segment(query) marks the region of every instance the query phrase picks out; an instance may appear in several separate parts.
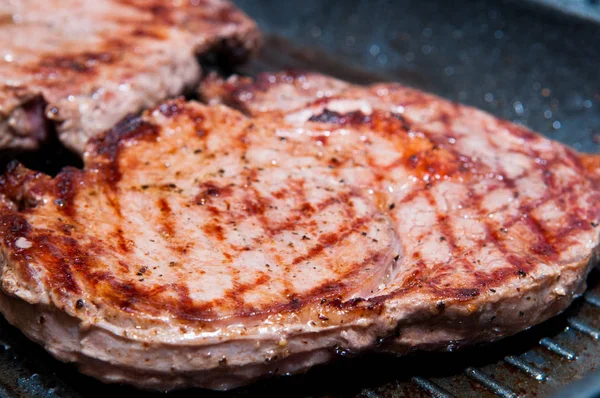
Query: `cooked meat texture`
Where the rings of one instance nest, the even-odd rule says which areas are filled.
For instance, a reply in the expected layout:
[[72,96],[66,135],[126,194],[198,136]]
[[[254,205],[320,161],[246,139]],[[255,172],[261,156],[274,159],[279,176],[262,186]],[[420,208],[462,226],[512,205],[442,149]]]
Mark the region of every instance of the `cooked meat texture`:
[[152,1],[140,0],[79,0],[49,1],[17,0],[0,3],[0,122],[0,149],[35,149],[44,143],[54,124],[60,140],[70,149],[82,153],[88,139],[110,128],[126,115],[158,104],[169,97],[180,95],[198,82],[201,70],[196,58],[216,51],[228,57],[230,62],[240,62],[258,47],[259,33],[254,22],[228,2],[219,0]]
[[54,178],[13,165],[1,182],[0,241],[2,249],[0,310],[10,322],[61,360],[76,362],[82,371],[107,382],[124,382],[151,389],[168,389],[196,386],[218,389],[234,388],[268,374],[295,373],[334,359],[339,352],[377,350],[403,354],[412,350],[455,349],[476,342],[492,341],[525,329],[562,311],[585,288],[585,277],[597,257],[600,192],[591,172],[593,165],[569,148],[482,112],[391,83],[359,88],[316,75],[264,75],[254,83],[243,79],[207,82],[205,96],[240,106],[248,115],[218,104],[208,106],[180,101],[168,102],[136,118],[127,119],[88,145],[84,170],[66,169]]

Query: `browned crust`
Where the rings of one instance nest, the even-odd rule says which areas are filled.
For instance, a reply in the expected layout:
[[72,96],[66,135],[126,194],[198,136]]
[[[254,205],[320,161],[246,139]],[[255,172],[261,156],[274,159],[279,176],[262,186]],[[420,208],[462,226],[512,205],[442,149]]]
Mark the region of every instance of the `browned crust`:
[[[180,86],[179,79],[184,83],[177,93],[166,93],[164,96],[178,94],[194,85],[199,76],[194,63],[194,57],[213,55],[232,65],[244,62],[260,48],[260,34],[256,25],[248,16],[227,1],[209,0],[176,2],[121,0],[113,0],[115,7],[129,7],[137,12],[132,15],[125,13],[114,16],[98,15],[98,18],[110,18],[110,24],[118,20],[118,28],[97,31],[98,41],[90,50],[85,44],[86,36],[81,43],[66,42],[64,50],[42,51],[26,63],[4,64],[3,73],[10,84],[0,80],[0,131],[3,135],[2,146],[19,149],[34,149],[47,140],[49,131],[56,126],[61,142],[71,149],[82,152],[86,138],[97,133],[95,124],[89,121],[90,115],[82,115],[73,102],[85,97],[86,107],[102,108],[95,97],[101,94],[101,101],[109,102],[123,96],[114,86],[131,81],[136,75],[154,73],[156,79],[165,79],[164,72],[158,69],[170,68],[172,73],[180,73],[173,82],[161,82],[157,92],[172,84]],[[32,131],[14,130],[7,121],[17,113],[31,112],[32,104],[40,102],[45,105],[40,108],[39,119],[51,121],[54,126],[44,125]],[[170,43],[181,52],[171,54],[172,59],[159,61],[165,65],[147,64],[141,51],[145,49],[152,55],[161,56],[163,43]],[[132,101],[125,97],[118,119],[129,112],[140,112],[146,99]],[[145,82],[132,88],[140,91],[138,95],[152,97],[157,93],[143,93]],[[94,117],[115,119],[112,115],[106,115],[96,112]],[[85,135],[81,138],[67,137],[72,134]],[[151,105],[166,98],[160,98]]]
[[[158,351],[163,341],[150,333],[156,326],[180,336],[191,329],[199,338],[181,345],[201,351],[205,335],[239,320],[245,329],[223,332],[218,343],[211,341],[213,353],[236,344],[257,356],[227,369],[245,381],[243,369],[258,369],[264,353],[251,348],[264,320],[275,326],[277,337],[301,340],[307,334],[324,341],[302,350],[273,349],[280,355],[279,365],[301,353],[331,349],[340,341],[359,350],[372,348],[378,339],[384,341],[380,348],[402,353],[415,348],[429,349],[493,340],[515,333],[562,311],[583,290],[586,275],[597,256],[600,193],[590,176],[591,161],[567,148],[543,139],[526,129],[413,90],[390,84],[365,88],[347,87],[365,99],[384,89],[391,99],[402,98],[404,103],[437,110],[434,121],[426,126],[414,117],[375,106],[373,112],[327,110],[327,99],[313,99],[289,108],[260,112],[256,102],[244,101],[244,109],[252,119],[222,107],[205,107],[180,100],[161,105],[138,118],[129,118],[90,144],[84,171],[64,170],[54,180],[14,167],[0,182],[3,204],[0,227],[6,262],[5,272],[14,273],[27,289],[37,284],[30,265],[41,265],[49,271],[50,298],[46,304],[81,319],[92,320],[97,313],[111,316],[91,329],[127,332],[128,320],[141,321],[136,337]],[[123,173],[146,170],[148,159],[140,158],[136,150],[146,146],[162,151],[165,124],[186,130],[185,149],[216,163],[217,159],[208,155],[211,140],[229,139],[220,156],[229,156],[232,151],[243,166],[254,137],[262,126],[270,132],[288,126],[287,115],[305,107],[317,109],[302,125],[313,134],[300,145],[287,147],[293,155],[304,156],[304,146],[315,145],[321,153],[318,164],[337,179],[346,166],[357,166],[373,172],[369,183],[380,184],[396,170],[407,171],[414,185],[411,192],[398,200],[383,188],[369,194],[377,214],[361,218],[349,203],[365,194],[356,186],[320,201],[308,201],[302,180],[289,179],[284,186],[267,196],[252,185],[261,178],[260,168],[246,168],[238,173],[244,187],[244,196],[236,196],[238,189],[219,180],[229,171],[221,170],[193,184],[197,190],[175,205],[168,199],[185,194],[174,179],[139,186],[140,192],[151,192],[159,230],[169,239],[169,250],[184,259],[191,248],[172,238],[179,234],[173,219],[177,204],[201,207],[207,211],[196,227],[214,242],[227,242],[226,233],[239,221],[252,216],[265,232],[259,239],[269,242],[298,223],[317,229],[313,216],[334,206],[342,206],[347,221],[333,231],[305,237],[306,253],[289,256],[289,267],[311,261],[336,242],[361,234],[367,245],[375,241],[364,229],[377,217],[393,221],[398,231],[403,222],[395,211],[420,201],[433,209],[443,198],[436,189],[448,182],[467,188],[460,203],[482,227],[478,235],[470,238],[477,248],[491,247],[507,262],[489,272],[486,265],[473,260],[460,235],[453,228],[452,211],[435,212],[435,230],[423,231],[423,239],[439,233],[438,243],[448,247],[448,261],[430,262],[417,247],[405,247],[402,271],[377,293],[351,296],[366,266],[381,262],[384,253],[373,250],[363,259],[349,261],[343,274],[315,285],[301,294],[291,294],[264,305],[256,305],[242,296],[272,282],[266,267],[243,281],[240,270],[226,268],[234,281],[222,296],[207,303],[197,303],[185,283],[144,285],[134,281],[146,277],[147,264],[119,263],[120,271],[136,277],[118,278],[96,259],[110,251],[126,255],[133,249],[121,227],[127,221],[121,214],[119,197],[128,186]],[[455,144],[452,122],[469,116],[483,118],[489,145],[496,153],[519,155],[536,163],[512,179],[500,163],[495,166],[467,155]],[[77,200],[88,200],[89,189],[101,190],[107,201],[104,211],[113,211],[119,220],[110,233],[111,245],[79,229]],[[385,163],[371,155],[361,159],[356,150],[327,152],[338,145],[333,134],[343,130],[357,133],[361,145],[370,146],[382,140],[396,152]],[[207,359],[206,368],[196,369],[197,381],[161,374],[165,379],[142,382],[152,386],[214,385],[204,377],[221,374],[217,360]],[[497,221],[487,215],[484,196],[501,191],[509,192],[516,211]],[[37,215],[36,198],[42,196],[55,202],[51,213],[59,217],[48,227],[39,229],[31,219]],[[544,193],[534,199],[525,198],[517,180],[529,177],[539,180],[545,187]],[[564,214],[559,227],[549,227],[535,210],[550,203]],[[284,221],[274,223],[267,215],[277,199],[295,199]],[[492,138],[493,131],[502,131],[520,141],[508,151]],[[251,250],[249,244],[227,247],[220,265],[227,268],[234,254]],[[560,255],[577,246],[582,235],[594,244],[594,248],[579,248],[576,256],[565,262]],[[265,145],[270,140],[287,146],[288,137],[259,136]],[[26,299],[26,294],[8,283],[3,292]],[[244,89],[270,98],[269,86],[254,91],[247,81]],[[119,371],[128,360],[120,357],[110,368]],[[100,371],[87,366],[84,371],[112,380]],[[219,317],[214,310],[226,306],[229,317]],[[94,299],[82,306],[77,305],[85,294]],[[330,98],[343,99],[350,95],[342,90]],[[487,181],[484,192],[475,188],[481,180]],[[224,131],[213,127],[220,122],[229,123]],[[559,170],[570,170],[567,181]],[[400,253],[386,262],[400,261]],[[582,193],[588,201],[580,203]]]
[[[577,202],[578,194],[574,188],[582,184],[589,184],[585,176],[591,173],[593,182],[600,163],[598,155],[581,155],[569,148],[564,148],[564,152],[555,152],[550,159],[529,144],[541,140],[539,135],[524,127],[505,121],[497,120],[498,125],[524,141],[522,147],[515,152],[534,159],[543,159],[519,178],[531,175],[542,175],[547,188],[543,196],[533,201],[521,201],[517,214],[503,221],[501,225],[486,217],[482,204],[484,195],[471,191],[463,207],[478,209],[486,232],[478,244],[494,246],[509,259],[510,267],[497,269],[492,274],[476,272],[476,265],[465,262],[475,277],[468,288],[449,289],[440,287],[439,280],[431,278],[424,263],[416,256],[414,261],[423,265],[393,293],[375,298],[376,302],[388,300],[390,296],[403,295],[413,291],[427,289],[438,298],[453,301],[468,301],[478,296],[483,290],[504,285],[515,278],[524,278],[540,264],[556,264],[560,254],[576,242],[578,232],[596,230],[600,221],[600,208],[593,204],[585,208],[569,208]],[[395,167],[404,167],[422,182],[422,190],[417,189],[403,199],[404,204],[418,197],[425,196],[431,203],[435,202],[430,193],[437,183],[450,179],[469,184],[489,172],[497,172],[503,179],[490,187],[485,194],[501,189],[511,189],[517,200],[519,195],[514,179],[503,176],[503,170],[490,170],[479,161],[463,154],[452,145],[454,137],[450,135],[433,135],[419,123],[393,112],[376,109],[369,115],[359,111],[340,113],[326,108],[308,119],[309,126],[317,131],[322,124],[323,130],[350,128],[374,132],[394,142],[400,155],[396,161],[382,168],[373,162],[368,165],[380,179]],[[233,77],[224,81],[213,77],[207,86],[200,88],[205,100],[214,100],[231,105],[254,117],[275,120],[284,123],[283,117],[297,110],[318,106],[337,98],[344,99],[345,93],[354,90],[374,97],[381,88],[393,97],[397,92],[404,106],[442,105],[435,118],[443,130],[452,131],[452,123],[457,117],[477,110],[449,102],[434,96],[396,84],[381,84],[363,88],[347,85],[331,96],[319,98],[303,98],[304,85],[312,80],[321,83],[322,76],[306,73],[286,71],[260,74],[255,80]],[[559,208],[569,215],[558,229],[544,227],[533,213],[536,209],[556,199]],[[298,94],[295,106],[264,110],[260,107],[270,104],[269,91],[276,92],[281,85],[293,86]],[[527,252],[515,253],[510,246],[510,229],[522,223],[529,229],[531,242]],[[438,219],[442,229],[442,239],[449,242],[452,258],[461,258],[465,250],[454,242],[452,233],[446,226],[444,215]],[[572,169],[581,177],[559,185],[554,177],[554,172],[560,165]],[[589,200],[593,203],[600,203],[600,193],[594,190]],[[337,157],[335,166],[342,165],[354,159]],[[498,150],[498,143],[488,138],[489,145]],[[320,141],[327,148],[327,139]],[[327,81],[318,87],[327,87]],[[434,174],[437,179],[429,179]],[[413,133],[418,133],[416,140]]]
[[[36,193],[51,198],[58,214],[53,230],[35,228],[27,220],[27,213],[7,211],[0,215],[0,233],[5,247],[10,250],[9,261],[13,266],[19,266],[22,273],[30,274],[29,265],[33,260],[48,270],[47,287],[71,308],[78,296],[102,297],[103,304],[124,312],[156,316],[165,312],[184,322],[215,321],[214,307],[232,302],[239,306],[234,317],[256,316],[298,311],[312,303],[319,303],[323,311],[356,308],[364,299],[342,301],[351,286],[349,282],[367,266],[377,262],[379,253],[374,253],[369,259],[351,264],[345,278],[336,279],[319,286],[302,295],[290,295],[287,301],[275,303],[271,306],[257,308],[239,299],[245,292],[270,282],[268,274],[259,275],[252,283],[237,283],[226,293],[224,298],[200,305],[193,302],[188,289],[184,284],[147,287],[128,283],[105,271],[103,266],[97,259],[99,255],[115,250],[122,254],[128,253],[127,239],[118,226],[126,222],[120,213],[118,184],[123,176],[120,167],[122,149],[140,141],[155,142],[162,128],[149,121],[147,116],[158,110],[165,117],[184,123],[194,123],[196,131],[203,131],[204,113],[180,99],[147,111],[145,117],[129,116],[103,135],[90,142],[85,171],[67,167],[52,179],[19,166],[9,170],[0,183],[0,192],[10,201],[22,200],[16,190],[26,188],[29,195]],[[119,220],[115,234],[117,243],[116,247],[80,232],[75,198],[88,195],[90,191],[104,191]],[[302,221],[303,217],[316,212],[309,203],[302,203],[298,209],[298,214],[282,225],[274,225],[262,215],[270,204],[269,200],[250,189],[244,201],[245,214],[257,216],[271,239]],[[349,203],[347,217],[356,220],[342,229],[319,236],[307,252],[292,259],[290,266],[310,261],[336,242],[344,240],[351,234],[357,234],[369,220],[356,218]],[[209,181],[201,183],[202,190],[192,201],[197,205],[210,207],[215,217],[228,216],[209,206],[212,202],[226,200],[230,188],[217,186]],[[170,222],[171,210],[164,199],[158,199],[157,206],[161,213],[160,222],[166,234],[173,235],[174,229]],[[217,223],[207,222],[203,228],[204,232],[222,241],[222,220]],[[335,204],[350,202],[351,194],[315,204],[320,212]],[[362,303],[363,310],[374,311],[380,306],[376,303]],[[31,247],[21,248],[16,243],[20,238],[31,242]],[[196,136],[199,142],[206,140],[207,135],[203,133]],[[186,248],[174,248],[185,258]],[[124,269],[131,269],[134,264],[123,264]],[[304,194],[300,188],[296,193],[301,199]],[[169,298],[162,294],[169,291],[173,293]]]
[[[168,288],[164,286],[147,288],[122,282],[102,270],[102,265],[96,263],[95,256],[108,249],[86,239],[86,243],[71,234],[68,225],[77,222],[73,202],[79,189],[98,184],[114,190],[121,177],[119,166],[121,147],[143,140],[155,141],[161,128],[142,118],[129,117],[92,143],[88,168],[95,171],[92,178],[87,172],[69,168],[64,170],[53,179],[39,178],[39,173],[13,169],[4,178],[3,195],[18,202],[24,200],[14,191],[26,181],[35,181],[34,185],[28,184],[28,192],[50,192],[58,209],[65,217],[57,222],[55,231],[38,230],[30,225],[24,215],[9,212],[1,215],[0,230],[5,246],[11,249],[11,262],[20,263],[24,271],[33,257],[51,271],[53,290],[66,293],[65,299],[81,292],[82,287],[71,276],[78,274],[94,295],[105,297],[107,304],[128,312],[151,314],[167,311],[182,320],[207,321],[212,319],[212,303],[198,307],[189,298],[189,293],[184,285],[171,287],[176,295],[169,300],[158,294]],[[442,288],[439,279],[446,277],[443,272],[433,278],[427,273],[424,264],[391,293],[372,298],[345,302],[340,299],[348,288],[340,279],[318,287],[305,296],[291,297],[287,303],[278,303],[273,308],[253,309],[235,314],[239,316],[295,311],[310,303],[328,299],[320,304],[338,309],[360,307],[371,311],[387,300],[414,292],[426,292],[446,302],[468,302],[480,296],[484,290],[503,286],[516,278],[523,279],[541,263],[550,264],[558,262],[558,254],[573,244],[571,235],[597,227],[598,214],[598,207],[592,206],[586,211],[572,208],[568,219],[560,229],[552,230],[541,227],[532,211],[557,196],[561,196],[558,204],[564,206],[575,201],[573,188],[577,181],[555,188],[552,172],[556,164],[564,164],[584,174],[585,169],[579,158],[568,150],[569,157],[563,159],[557,154],[554,159],[538,165],[537,171],[547,177],[548,190],[544,196],[534,202],[523,201],[517,214],[500,225],[482,216],[487,233],[480,240],[480,245],[492,245],[504,253],[510,264],[491,273],[478,273],[475,264],[464,262],[472,271],[474,277],[467,288]],[[436,173],[442,177],[438,181],[452,179],[468,182],[474,178],[473,169],[460,166],[465,156],[426,135],[420,140],[409,140],[407,135],[412,123],[391,113],[375,112],[371,115],[353,114],[320,114],[312,119],[312,123],[327,124],[328,129],[351,125],[355,128],[366,129],[400,140],[403,149],[402,166],[411,169],[419,178]],[[532,233],[529,253],[514,253],[508,245],[506,230],[524,221]],[[194,122],[200,127],[204,119],[203,114],[179,101],[157,108],[165,117]],[[317,255],[333,241],[343,240],[350,231],[360,230],[361,224],[360,220],[346,230],[322,236],[307,253],[294,259],[291,264],[304,262]],[[205,183],[206,189],[194,200],[200,204],[227,198],[227,188]],[[269,282],[269,277],[259,276],[252,284],[236,285],[227,296],[234,302],[243,292]],[[444,232],[445,216],[439,216],[443,239],[449,242],[453,258],[459,258],[464,249],[454,242],[451,230]],[[270,203],[249,195],[246,205],[248,214],[261,214]],[[464,206],[482,210],[482,195],[472,192]],[[163,225],[167,232],[173,228],[169,224],[170,211],[165,202],[158,202],[164,218]],[[205,232],[218,238],[222,233],[219,224],[209,224],[204,227]],[[524,139],[538,139],[536,135],[522,128],[509,126]],[[422,180],[423,188],[415,193],[428,195],[437,181]],[[32,248],[22,249],[14,244],[21,237],[33,242]],[[515,182],[506,177],[498,186],[515,187]],[[347,159],[338,159],[333,167],[342,165]],[[360,263],[352,267],[358,271],[365,266]],[[123,243],[118,247],[127,252],[127,245]],[[309,209],[300,208],[300,217]],[[279,232],[271,227],[270,231],[274,236]],[[414,198],[409,195],[404,200],[408,202]],[[327,203],[317,206],[322,210]],[[67,259],[77,259],[75,264]],[[413,261],[421,261],[417,256]]]

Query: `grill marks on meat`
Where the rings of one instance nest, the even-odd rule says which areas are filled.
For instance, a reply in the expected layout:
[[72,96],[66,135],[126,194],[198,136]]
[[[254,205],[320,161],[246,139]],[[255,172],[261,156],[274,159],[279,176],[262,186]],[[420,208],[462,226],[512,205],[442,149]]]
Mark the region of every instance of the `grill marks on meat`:
[[[52,180],[46,180],[34,188],[45,193],[46,203],[35,208],[34,227],[26,236],[14,236],[8,223],[3,230],[7,246],[20,237],[33,245],[25,249],[27,261],[50,265],[40,271],[49,287],[66,302],[73,293],[85,292],[87,301],[124,311],[154,316],[174,316],[179,320],[204,321],[285,311],[325,298],[348,297],[379,286],[383,276],[390,273],[390,259],[400,254],[397,238],[390,224],[368,200],[366,196],[345,187],[329,188],[330,170],[317,164],[310,170],[300,170],[273,164],[272,156],[289,151],[291,144],[269,136],[270,130],[258,129],[234,111],[206,109],[196,104],[174,103],[167,116],[158,109],[141,119],[127,119],[93,143],[85,171],[67,169]],[[379,242],[362,247],[363,232],[377,237]],[[218,116],[229,122],[210,125],[211,113],[225,113]],[[197,133],[198,127],[212,133],[201,137]],[[272,195],[272,186],[285,194]],[[79,264],[69,263],[70,258],[80,258]],[[55,275],[72,275],[69,280]],[[123,263],[127,273],[121,274]],[[66,231],[65,224],[74,226]]]
[[27,1],[13,2],[2,11],[11,17],[11,23],[3,24],[0,44],[6,50],[5,60],[0,67],[0,146],[4,148],[35,149],[46,140],[48,132],[47,119],[55,124],[61,143],[81,154],[88,139],[109,128],[126,115],[157,104],[169,97],[179,95],[194,85],[201,75],[196,57],[219,51],[231,63],[241,63],[258,45],[258,31],[256,25],[244,14],[227,1],[211,0],[177,2],[112,0],[104,2],[86,1],[45,2],[41,5]]
[[[461,298],[462,285],[468,284],[478,291],[503,285],[509,276],[524,276],[540,265],[565,261],[570,248],[588,233],[595,239],[594,225],[600,214],[595,201],[597,185],[588,180],[579,156],[571,150],[545,140],[524,128],[497,120],[487,114],[453,104],[423,93],[396,85],[383,84],[360,88],[319,76],[281,73],[261,76],[257,83],[247,82],[238,85],[227,82],[203,89],[208,97],[227,103],[242,102],[244,111],[256,119],[268,119],[289,123],[289,131],[302,127],[319,138],[322,130],[329,134],[326,141],[317,141],[323,158],[333,156],[345,166],[349,161],[366,166],[376,177],[378,183],[368,180],[365,187],[384,194],[389,214],[398,224],[409,268],[415,269],[400,287],[431,288],[444,298]],[[272,99],[279,92],[286,92],[291,101],[277,102]],[[264,81],[282,82],[265,94]],[[361,145],[352,145],[351,133],[360,134]],[[581,194],[590,197],[591,203],[583,204]]]
[[[1,311],[34,340],[72,342],[46,346],[61,360],[77,361],[82,371],[104,380],[127,382],[149,388],[199,386],[222,389],[239,385],[271,372],[297,372],[334,358],[337,347],[355,352],[374,348],[398,353],[495,340],[534,325],[563,310],[584,287],[585,277],[597,254],[600,205],[595,163],[561,145],[476,110],[394,84],[358,87],[321,76],[297,74],[261,75],[256,82],[234,77],[224,83],[210,77],[202,94],[213,106],[171,100],[139,117],[127,119],[89,144],[83,170],[65,170],[53,179],[14,165],[0,182],[0,231],[3,254]],[[18,311],[21,302],[37,303],[66,312],[87,325],[80,336],[78,324],[40,328],[36,320],[42,305]],[[239,107],[243,113],[216,104],[220,102]],[[127,342],[127,353],[112,349]],[[47,325],[56,316],[44,311]],[[71,339],[57,339],[68,331]]]

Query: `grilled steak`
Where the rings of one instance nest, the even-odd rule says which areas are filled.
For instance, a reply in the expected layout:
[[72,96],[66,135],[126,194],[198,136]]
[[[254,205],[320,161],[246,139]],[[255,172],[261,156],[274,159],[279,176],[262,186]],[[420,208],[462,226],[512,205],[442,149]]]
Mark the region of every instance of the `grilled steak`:
[[197,84],[201,70],[195,57],[212,52],[220,52],[235,62],[243,60],[258,44],[258,29],[247,16],[227,2],[219,0],[175,1],[116,0],[102,1],[89,0],[45,1],[18,0],[0,3],[0,49],[0,148],[35,149],[47,139],[51,125],[46,123],[46,118],[55,124],[59,138],[68,148],[81,153],[88,138],[109,128],[126,115],[156,105],[168,97],[178,95]]
[[0,234],[2,251],[0,309],[7,319],[61,360],[76,362],[82,371],[105,381],[130,383],[145,388],[165,389],[196,386],[227,390],[268,374],[299,372],[348,351],[382,350],[400,354],[419,349],[452,349],[477,342],[491,341],[519,332],[562,311],[585,287],[585,278],[597,255],[600,199],[593,158],[584,160],[569,148],[477,110],[394,84],[357,87],[317,75],[264,75],[255,82],[241,79],[206,84],[205,97],[239,106],[247,115],[222,105],[208,106],[180,101],[167,102],[137,118],[128,118],[87,146],[84,170],[65,169],[54,178],[13,165],[1,182]]

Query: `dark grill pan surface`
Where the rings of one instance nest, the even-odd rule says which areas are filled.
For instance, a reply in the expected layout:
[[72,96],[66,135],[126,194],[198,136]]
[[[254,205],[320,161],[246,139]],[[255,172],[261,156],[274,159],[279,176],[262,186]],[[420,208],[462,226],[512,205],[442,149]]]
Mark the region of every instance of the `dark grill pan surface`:
[[[264,50],[258,59],[239,72],[251,74],[286,68],[316,70],[358,83],[387,80],[398,81],[489,111],[497,116],[519,122],[581,151],[596,153],[600,151],[600,26],[591,18],[578,18],[541,5],[546,0],[510,1],[457,0],[337,1],[306,0],[299,2],[237,0],[238,5],[259,22],[267,37]],[[267,380],[231,393],[216,393],[194,390],[173,393],[172,397],[275,397],[332,396],[355,397],[545,397],[595,371],[600,358],[600,272],[594,271],[590,277],[588,292],[565,313],[526,332],[497,343],[454,352],[417,354],[402,358],[379,355],[345,358],[332,365],[318,367],[304,375]],[[11,397],[43,396],[52,397],[161,396],[136,391],[127,387],[105,385],[77,373],[72,366],[59,363],[1,319],[0,324],[0,396]],[[597,377],[572,386],[560,395],[590,397],[600,392]]]

